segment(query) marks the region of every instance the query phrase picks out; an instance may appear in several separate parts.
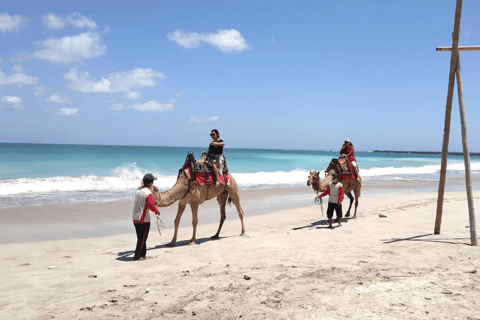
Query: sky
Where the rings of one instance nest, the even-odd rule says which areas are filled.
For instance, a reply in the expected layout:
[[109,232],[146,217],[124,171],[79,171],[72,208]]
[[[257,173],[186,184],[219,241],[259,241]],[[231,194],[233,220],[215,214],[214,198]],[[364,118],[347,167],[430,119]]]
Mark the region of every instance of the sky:
[[[0,142],[201,147],[208,147],[210,130],[218,128],[227,148],[249,148],[339,150],[343,141],[348,137],[358,151],[389,150],[441,151],[442,147],[450,60],[450,52],[435,52],[437,46],[451,46],[456,0],[413,0],[391,1],[378,0],[216,1],[183,0],[171,1],[17,1],[2,2],[0,16]],[[480,52],[461,52],[461,61],[470,152],[480,152]],[[480,45],[480,1],[464,0],[459,45]],[[457,94],[454,98],[449,151],[463,151]]]

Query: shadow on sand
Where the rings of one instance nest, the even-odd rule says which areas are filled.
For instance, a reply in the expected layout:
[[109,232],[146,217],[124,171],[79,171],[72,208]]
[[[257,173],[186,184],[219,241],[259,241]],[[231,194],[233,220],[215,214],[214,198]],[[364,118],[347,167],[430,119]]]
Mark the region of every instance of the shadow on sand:
[[[153,252],[153,250],[164,249],[169,249],[173,250],[179,247],[187,246],[190,240],[185,240],[183,241],[177,241],[175,247],[170,247],[166,244],[158,245],[152,248],[147,248],[147,259],[149,259],[148,252]],[[129,262],[133,262],[133,255],[135,254],[135,250],[130,250],[128,251],[118,252],[116,260],[119,261]],[[233,238],[238,236],[233,236],[220,237],[217,239],[213,239],[209,237],[200,238],[195,240],[195,245],[199,245],[206,242],[219,240],[229,238]],[[135,246],[135,242],[131,245]]]
[[399,238],[383,239],[379,239],[385,244],[390,244],[403,241],[427,242],[439,243],[459,245],[470,245],[470,238],[431,238],[427,239],[424,237],[428,237],[430,236],[435,237],[439,236],[430,233],[429,234],[425,234],[406,238]]
[[[330,229],[328,225],[328,220],[326,219],[322,219],[324,220],[319,220],[308,225],[293,228],[293,230],[299,230],[308,228],[309,229],[313,228],[320,229]],[[345,218],[345,217],[341,219],[342,225],[349,222],[352,218]],[[338,228],[338,224],[336,220],[337,219],[333,219],[332,224],[333,224],[333,228],[331,229],[334,229]]]

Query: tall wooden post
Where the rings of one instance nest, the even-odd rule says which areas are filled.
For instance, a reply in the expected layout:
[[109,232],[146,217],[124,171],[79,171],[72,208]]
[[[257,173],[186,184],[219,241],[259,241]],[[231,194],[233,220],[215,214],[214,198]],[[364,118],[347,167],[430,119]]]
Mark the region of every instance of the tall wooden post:
[[460,25],[462,5],[462,0],[457,0],[456,7],[454,27],[454,31],[452,35],[452,39],[453,41],[452,46],[449,79],[446,109],[444,131],[444,136],[442,150],[442,156],[440,178],[438,193],[436,218],[434,234],[440,234],[441,222],[443,210],[443,204],[445,188],[447,163],[449,139],[450,133],[451,113],[453,97],[456,66],[457,62]]
[[464,155],[465,171],[466,185],[467,197],[469,212],[470,231],[471,241],[471,246],[477,246],[477,244],[475,214],[473,196],[471,176],[470,163],[470,155],[469,151],[467,130],[466,117],[464,105],[463,88],[463,84],[460,65],[460,58],[458,55],[457,60],[456,74],[458,94],[459,106],[461,122],[463,151]]

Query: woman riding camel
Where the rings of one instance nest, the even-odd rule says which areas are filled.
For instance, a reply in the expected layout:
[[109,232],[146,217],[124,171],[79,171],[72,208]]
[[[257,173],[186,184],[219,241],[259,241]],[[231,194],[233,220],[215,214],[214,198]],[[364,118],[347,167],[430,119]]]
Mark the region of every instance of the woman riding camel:
[[209,148],[207,153],[207,157],[210,161],[212,165],[212,170],[214,173],[216,180],[216,185],[220,185],[219,178],[219,174],[218,169],[221,155],[223,154],[223,147],[225,146],[225,142],[218,137],[220,137],[219,132],[216,128],[211,131],[210,137],[211,135],[212,140],[209,144]]
[[354,169],[354,173],[357,180],[359,180],[358,173],[358,168],[356,160],[354,155],[355,151],[350,139],[347,138],[342,146],[342,150],[341,148],[340,153],[348,161],[353,165]]

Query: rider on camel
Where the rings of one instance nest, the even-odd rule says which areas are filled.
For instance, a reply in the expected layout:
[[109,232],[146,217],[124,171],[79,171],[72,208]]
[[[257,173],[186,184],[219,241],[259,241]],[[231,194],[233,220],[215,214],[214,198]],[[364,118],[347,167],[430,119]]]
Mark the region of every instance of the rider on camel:
[[355,178],[359,181],[358,167],[357,164],[354,154],[355,151],[350,139],[347,138],[342,146],[342,149],[340,150],[340,154],[350,163],[353,165]]
[[219,179],[219,174],[218,170],[220,159],[223,153],[223,147],[225,146],[225,142],[218,137],[220,137],[219,132],[216,128],[211,131],[210,137],[211,135],[212,140],[209,144],[209,148],[207,153],[207,157],[211,162],[212,166],[212,170],[214,173],[216,179],[216,183],[217,187],[220,184]]

